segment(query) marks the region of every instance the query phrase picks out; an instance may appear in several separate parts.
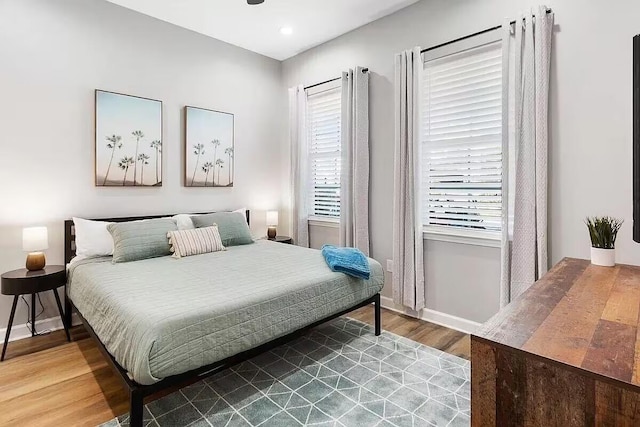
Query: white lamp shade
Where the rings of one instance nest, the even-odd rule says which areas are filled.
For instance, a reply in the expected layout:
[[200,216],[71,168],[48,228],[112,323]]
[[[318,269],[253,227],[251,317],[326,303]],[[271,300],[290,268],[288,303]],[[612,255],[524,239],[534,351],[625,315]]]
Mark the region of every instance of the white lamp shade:
[[46,227],[29,227],[23,229],[23,250],[27,252],[36,252],[48,249],[48,231]]
[[267,211],[266,216],[266,225],[269,226],[277,226],[278,224],[278,211]]

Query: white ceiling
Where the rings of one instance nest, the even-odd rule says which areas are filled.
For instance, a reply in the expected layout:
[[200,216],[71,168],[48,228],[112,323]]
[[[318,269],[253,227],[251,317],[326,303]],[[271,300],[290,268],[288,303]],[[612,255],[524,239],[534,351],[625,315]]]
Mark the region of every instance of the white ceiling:
[[[264,4],[251,6],[244,0],[107,0],[113,3],[232,44],[279,60],[283,60],[412,4],[419,0],[265,0]],[[293,34],[288,36],[282,35],[279,29],[286,26],[293,28]]]

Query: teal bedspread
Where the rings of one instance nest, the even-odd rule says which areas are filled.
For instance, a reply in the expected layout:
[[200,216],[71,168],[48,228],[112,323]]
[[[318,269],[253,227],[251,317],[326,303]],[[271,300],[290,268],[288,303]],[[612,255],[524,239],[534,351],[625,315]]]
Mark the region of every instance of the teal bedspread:
[[69,293],[74,304],[89,323],[107,349],[137,383],[151,384],[169,376],[178,374],[210,364],[282,336],[362,302],[380,291],[384,282],[383,270],[379,263],[369,258],[372,273],[369,280],[358,279],[329,270],[320,251],[266,241],[259,241],[255,244],[231,247],[226,251],[177,259],[165,257],[115,264],[108,258],[80,261],[70,266]]

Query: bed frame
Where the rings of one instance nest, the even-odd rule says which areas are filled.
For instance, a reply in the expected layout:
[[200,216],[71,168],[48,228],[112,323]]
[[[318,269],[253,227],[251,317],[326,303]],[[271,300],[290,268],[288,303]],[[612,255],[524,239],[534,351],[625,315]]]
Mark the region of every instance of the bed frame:
[[[125,369],[121,367],[104,346],[89,323],[83,317],[75,307],[68,295],[67,286],[65,286],[65,314],[67,325],[71,326],[72,311],[76,311],[84,326],[108,362],[122,382],[129,395],[130,415],[130,427],[142,427],[143,421],[144,398],[165,390],[185,386],[233,366],[303,335],[309,330],[321,324],[373,303],[375,315],[375,335],[379,336],[381,332],[380,299],[380,293],[352,307],[323,319],[291,333],[251,349],[211,364],[180,374],[168,377],[156,383],[149,385],[141,385],[132,380]],[[70,262],[75,255],[75,234],[72,220],[65,220],[65,264]],[[159,215],[153,216],[97,219],[102,221],[121,222],[165,217],[173,215]],[[250,213],[247,209],[247,224],[250,220]]]

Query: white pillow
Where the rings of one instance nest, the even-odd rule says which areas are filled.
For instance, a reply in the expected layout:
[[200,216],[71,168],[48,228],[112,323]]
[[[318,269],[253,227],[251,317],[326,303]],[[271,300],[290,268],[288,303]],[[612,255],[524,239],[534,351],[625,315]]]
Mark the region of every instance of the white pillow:
[[248,209],[246,208],[239,208],[241,209],[237,209],[231,212],[235,213],[241,213],[246,219],[246,213]]
[[113,239],[106,227],[112,222],[96,221],[73,217],[75,232],[76,256],[80,259],[104,256],[109,256],[113,255],[114,246]]
[[190,215],[186,214],[180,214],[172,216],[174,217],[171,218],[176,221],[177,226],[178,230],[188,230],[193,229],[195,228],[193,224],[193,222]]

